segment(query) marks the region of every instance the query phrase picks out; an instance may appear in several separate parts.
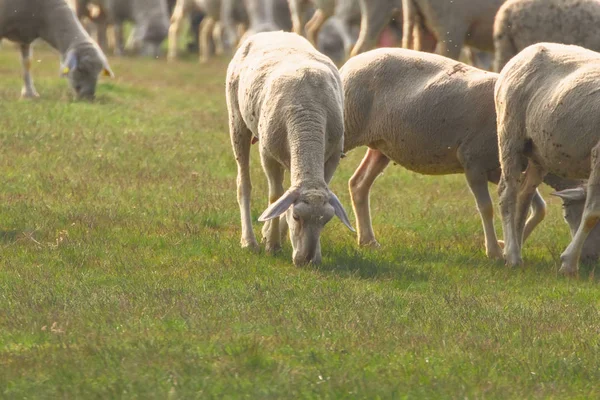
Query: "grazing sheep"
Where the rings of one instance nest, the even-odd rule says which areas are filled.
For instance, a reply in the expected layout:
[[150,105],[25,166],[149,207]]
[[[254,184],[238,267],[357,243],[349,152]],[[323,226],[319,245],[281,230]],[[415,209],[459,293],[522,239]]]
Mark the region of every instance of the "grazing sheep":
[[[475,198],[482,220],[485,237],[486,254],[492,258],[502,258],[502,251],[495,234],[493,219],[493,207],[488,188],[488,182],[497,183],[500,177],[493,92],[498,75],[475,68],[439,55],[398,48],[382,48],[358,55],[350,59],[340,70],[345,93],[345,129],[344,152],[365,144],[369,148],[362,162],[348,183],[356,216],[359,245],[378,246],[371,224],[369,200],[370,189],[375,179],[386,167],[390,160],[415,172],[433,175],[464,173]],[[527,225],[527,235],[545,217],[545,203],[537,193],[532,208],[533,213]]]
[[[284,214],[290,229],[294,265],[321,261],[320,236],[323,227],[335,214],[352,230],[344,208],[328,186],[341,157],[344,138],[343,113],[343,92],[338,70],[328,58],[316,51],[306,39],[294,34],[282,32],[257,33],[244,42],[234,56],[227,71],[226,92],[232,148],[238,165],[238,199],[241,215],[242,231],[241,246],[255,249],[259,248],[252,227],[250,211],[250,197],[251,187],[249,161],[251,143],[258,142],[262,164],[269,183],[269,206],[258,220],[267,222],[262,230],[268,252],[276,251],[281,247],[280,216]],[[284,172],[287,168],[290,173],[291,186],[285,193],[283,186]]]
[[108,24],[114,28],[115,44],[115,54],[124,54],[125,48],[123,33],[123,24],[127,21],[132,21],[135,26],[127,46],[135,51],[139,51],[145,55],[155,57],[159,55],[160,45],[167,36],[169,27],[169,11],[165,0],[78,0],[78,13],[81,17],[81,10],[85,10],[92,4],[98,6],[101,14],[93,19],[97,26],[98,32],[98,42],[103,49],[107,49],[106,31]]
[[[292,31],[299,35],[303,35],[305,28],[306,30],[306,38],[315,46],[317,45],[317,40],[319,32],[326,20],[334,15],[336,6],[336,0],[288,0],[293,26]],[[316,9],[310,20],[305,22],[304,16],[311,5],[315,5]]]
[[[417,50],[432,51],[431,47],[437,41],[437,53],[454,59],[458,59],[464,44],[485,51],[493,52],[493,27],[495,14],[505,0],[403,0],[403,31],[403,47]],[[430,38],[434,38],[433,43]]]
[[597,129],[600,122],[598,107],[600,103],[600,54],[577,46],[548,43],[540,43],[528,47],[512,59],[503,69],[495,90],[495,99],[498,118],[498,136],[500,156],[503,173],[499,188],[501,210],[505,241],[504,253],[507,264],[514,266],[522,263],[521,253],[524,219],[532,195],[546,174],[550,172],[562,177],[574,179],[589,179],[587,186],[587,197],[580,225],[569,246],[561,255],[561,273],[576,274],[584,241],[600,218],[600,134]]
[[578,45],[596,51],[600,51],[600,2],[596,0],[509,0],[498,11],[494,25],[495,63],[495,70],[500,71],[508,61],[526,47],[539,42],[551,42]]
[[194,10],[199,10],[204,13],[204,17],[200,25],[200,37],[199,44],[200,62],[207,62],[210,56],[211,42],[211,37],[214,41],[216,54],[222,54],[224,50],[220,20],[221,16],[221,0],[177,0],[171,19],[171,23],[168,32],[168,59],[173,60],[177,57],[177,43],[181,24],[185,16]]
[[[552,195],[559,197],[563,203],[563,215],[566,222],[568,223],[572,237],[575,235],[580,225],[586,198],[586,192],[585,187],[588,181],[582,180],[574,180],[561,178],[549,173],[545,178],[544,182],[556,190]],[[586,240],[581,253],[581,260],[588,262],[600,259],[600,224],[597,224],[591,232]]]
[[20,45],[22,60],[24,85],[21,94],[22,98],[29,98],[38,97],[31,74],[31,43],[38,38],[43,39],[60,52],[62,60],[61,73],[68,78],[70,85],[78,98],[89,99],[94,98],[98,76],[102,72],[106,75],[114,76],[105,56],[81,25],[73,11],[64,0],[0,0],[0,38],[6,38]]

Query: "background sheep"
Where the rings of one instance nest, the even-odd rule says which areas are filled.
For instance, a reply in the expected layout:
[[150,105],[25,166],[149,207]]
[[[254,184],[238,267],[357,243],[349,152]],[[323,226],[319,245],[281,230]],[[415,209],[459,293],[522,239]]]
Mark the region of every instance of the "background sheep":
[[114,76],[104,55],[100,49],[89,36],[78,20],[73,12],[64,0],[0,0],[0,38],[4,37],[20,44],[22,60],[24,85],[20,96],[26,98],[38,97],[31,74],[31,43],[38,38],[43,39],[60,52],[62,60],[62,65],[61,69],[64,76],[68,77],[69,82],[77,97],[90,99],[94,97],[98,76],[102,71],[106,75]]
[[576,273],[584,242],[600,218],[599,194],[600,182],[600,135],[597,130],[600,86],[600,54],[580,47],[549,43],[541,43],[526,48],[506,65],[496,85],[495,98],[498,117],[498,135],[500,155],[503,173],[499,189],[505,244],[504,254],[508,265],[522,264],[521,251],[525,214],[536,188],[548,172],[561,176],[574,179],[589,178],[587,198],[580,225],[571,243],[561,256],[562,263],[560,271],[566,274]]
[[600,2],[596,0],[509,0],[499,9],[494,26],[495,62],[495,70],[500,71],[509,60],[529,45],[541,42],[551,42],[578,45],[596,51],[600,51]]
[[291,14],[287,0],[244,0],[249,20],[249,29],[241,40],[242,41],[250,35],[261,32],[268,32],[282,30],[289,32],[292,28]]
[[485,51],[493,51],[493,26],[496,13],[505,0],[452,0],[403,0],[403,47],[432,52],[437,40],[437,53],[454,59],[458,59],[464,44]]
[[134,22],[134,29],[127,46],[134,51],[139,51],[146,55],[155,57],[159,55],[160,44],[167,37],[169,26],[169,13],[166,0],[77,0],[79,13],[81,17],[81,10],[86,10],[89,4],[96,4],[100,10],[100,15],[94,18],[98,31],[98,42],[103,49],[108,49],[108,44],[106,38],[106,29],[109,24],[114,30],[116,54],[124,54],[125,46],[123,31],[123,26],[126,21]]
[[[350,228],[348,217],[337,197],[329,190],[328,186],[342,154],[344,128],[343,123],[343,91],[337,68],[328,58],[317,52],[307,40],[295,34],[278,32],[256,34],[244,42],[233,58],[227,71],[226,92],[231,140],[238,167],[238,196],[242,225],[241,246],[257,249],[258,245],[253,231],[250,210],[251,184],[249,170],[249,154],[253,137],[258,140],[262,164],[269,182],[269,206],[258,220],[267,222],[263,230],[267,251],[274,252],[280,248],[281,238],[279,216],[285,213],[290,230],[294,265],[301,265],[308,262],[319,263],[321,259],[320,232],[325,225],[335,214]],[[283,181],[285,168],[290,172],[291,187],[284,194]]]
[[220,22],[221,14],[221,0],[177,0],[171,18],[170,26],[168,29],[168,58],[172,60],[177,57],[177,45],[180,27],[185,16],[196,10],[203,11],[204,17],[199,28],[199,44],[200,62],[206,62],[210,58],[211,38],[214,40],[216,54],[222,54],[224,49],[222,39],[222,34]]
[[[288,0],[293,26],[292,31],[299,35],[303,35],[305,30],[307,39],[314,45],[316,46],[319,32],[326,20],[335,14],[336,0]],[[308,8],[313,5],[317,8],[308,22],[306,22],[304,16],[307,14]]]
[[[493,207],[488,188],[488,182],[497,183],[500,177],[493,92],[498,75],[484,71],[438,55],[403,49],[378,49],[351,58],[340,70],[345,92],[345,133],[344,152],[365,144],[370,148],[349,183],[350,191],[357,223],[359,245],[378,245],[372,228],[369,207],[369,193],[374,180],[386,167],[390,160],[416,172],[434,175],[464,173],[468,184],[475,197],[484,227],[486,253],[489,257],[502,258],[502,251],[496,237],[493,220]],[[532,216],[528,222],[527,235],[545,216],[545,205],[543,199],[536,193]]]

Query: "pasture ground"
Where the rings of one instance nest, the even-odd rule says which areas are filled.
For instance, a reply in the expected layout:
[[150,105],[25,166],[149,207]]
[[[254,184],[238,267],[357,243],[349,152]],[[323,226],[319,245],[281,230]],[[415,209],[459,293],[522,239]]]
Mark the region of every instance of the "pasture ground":
[[[18,53],[8,45],[0,53],[0,398],[261,398],[383,399],[402,398],[600,398],[600,340],[599,289],[594,266],[584,266],[578,279],[558,277],[559,255],[569,241],[567,225],[562,221],[560,203],[544,190],[549,215],[525,247],[526,267],[513,270],[484,257],[482,229],[475,205],[462,176],[425,177],[391,166],[375,184],[372,199],[375,231],[383,247],[378,252],[359,249],[352,234],[335,219],[324,230],[322,266],[293,267],[289,242],[278,257],[248,253],[239,248],[239,214],[235,192],[236,167],[230,150],[224,94],[225,57],[200,67],[194,57],[168,66],[164,60],[110,59],[117,79],[100,81],[96,104],[72,102],[66,81],[58,78],[58,56],[50,51],[35,50],[34,75],[41,100],[18,101],[21,83]],[[365,152],[359,148],[344,158],[331,186],[351,214],[347,182]],[[255,221],[266,205],[266,183],[255,147],[252,156],[253,197],[252,210]]]

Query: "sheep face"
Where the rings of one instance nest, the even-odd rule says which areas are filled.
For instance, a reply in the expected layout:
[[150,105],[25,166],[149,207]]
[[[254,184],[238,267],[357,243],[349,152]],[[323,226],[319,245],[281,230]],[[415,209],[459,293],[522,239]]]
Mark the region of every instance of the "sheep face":
[[318,189],[304,189],[292,188],[282,195],[278,200],[271,204],[259,218],[259,221],[264,222],[271,220],[285,214],[286,221],[289,228],[290,238],[293,250],[293,261],[296,266],[301,266],[310,263],[317,264],[321,263],[320,236],[323,228],[335,215],[352,231],[354,231],[346,213],[338,198],[328,188]]
[[113,74],[103,54],[94,46],[86,46],[68,52],[63,67],[63,75],[67,77],[77,99],[90,100],[94,100],[97,81],[101,72],[105,75],[113,77]]
[[293,261],[296,266],[301,266],[310,263],[317,264],[321,263],[320,236],[325,224],[331,220],[335,214],[334,208],[330,203],[328,193],[319,191],[311,191],[300,196],[294,205],[288,209],[286,216],[289,229],[289,235],[293,250]]
[[[580,225],[585,204],[586,196],[586,192],[584,188],[580,187],[573,189],[569,189],[554,193],[553,194],[561,198],[563,205],[563,217],[569,226],[572,236],[574,236]],[[600,223],[591,231],[585,242],[581,255],[581,260],[588,262],[598,260],[600,257],[600,232]]]

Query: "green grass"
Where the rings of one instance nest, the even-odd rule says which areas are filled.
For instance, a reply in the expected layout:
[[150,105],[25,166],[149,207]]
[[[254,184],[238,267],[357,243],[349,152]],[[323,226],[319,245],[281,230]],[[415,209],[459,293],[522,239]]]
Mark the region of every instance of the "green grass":
[[[549,215],[525,247],[526,267],[513,270],[484,257],[482,228],[474,203],[462,176],[426,177],[391,166],[375,184],[372,199],[375,231],[383,247],[378,251],[359,250],[351,233],[335,220],[323,230],[323,265],[294,268],[288,242],[281,255],[251,254],[239,248],[240,227],[235,185],[236,167],[230,148],[224,94],[225,58],[201,67],[193,58],[168,65],[164,60],[110,59],[117,78],[100,82],[96,104],[72,102],[66,81],[58,78],[58,57],[49,51],[35,51],[34,75],[41,100],[19,102],[20,72],[18,53],[5,45],[0,57],[0,398],[203,398],[363,398],[367,399],[418,398],[599,398],[600,293],[594,265],[584,266],[578,279],[558,277],[559,255],[570,239],[557,200],[546,195]],[[358,148],[343,160],[331,186],[350,212],[347,181],[365,152]],[[252,162],[254,221],[266,205],[266,181],[254,148]]]

